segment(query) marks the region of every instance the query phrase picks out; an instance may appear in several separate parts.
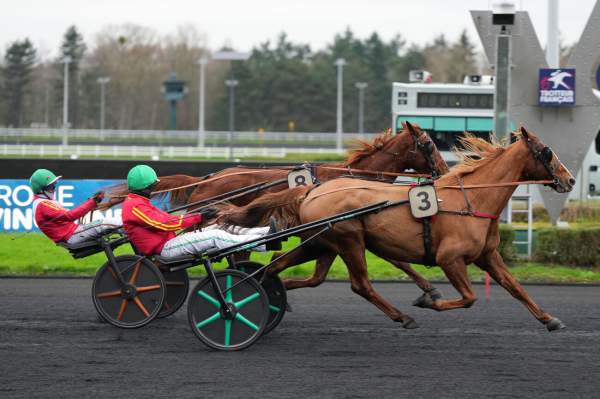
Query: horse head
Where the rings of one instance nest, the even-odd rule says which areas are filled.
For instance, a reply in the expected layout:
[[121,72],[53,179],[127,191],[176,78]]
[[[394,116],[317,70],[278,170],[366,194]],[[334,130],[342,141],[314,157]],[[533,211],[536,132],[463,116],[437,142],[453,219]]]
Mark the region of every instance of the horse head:
[[553,180],[553,182],[547,185],[559,193],[571,192],[576,181],[570,171],[565,167],[551,148],[546,145],[536,136],[528,131],[523,127],[520,128],[521,141],[525,143],[529,151],[529,157],[523,171],[523,178],[530,179]]
[[413,150],[409,152],[411,156],[407,157],[407,166],[421,173],[431,173],[432,177],[436,178],[448,172],[449,170],[448,166],[442,157],[435,144],[429,135],[421,129],[418,125],[406,121],[401,123],[405,129],[397,136],[404,136],[409,138],[412,142]]

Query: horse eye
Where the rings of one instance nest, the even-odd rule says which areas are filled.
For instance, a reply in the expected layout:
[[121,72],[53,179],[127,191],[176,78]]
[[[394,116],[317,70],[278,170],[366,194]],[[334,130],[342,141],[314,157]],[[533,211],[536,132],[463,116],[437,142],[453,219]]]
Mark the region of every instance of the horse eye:
[[551,149],[548,147],[544,147],[541,152],[542,158],[545,162],[549,162],[551,161],[553,157],[553,153]]

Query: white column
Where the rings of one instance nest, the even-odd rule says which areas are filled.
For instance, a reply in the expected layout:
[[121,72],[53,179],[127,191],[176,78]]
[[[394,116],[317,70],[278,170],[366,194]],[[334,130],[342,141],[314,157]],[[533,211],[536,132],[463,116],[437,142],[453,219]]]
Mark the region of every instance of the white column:
[[546,56],[548,64],[550,68],[558,68],[560,60],[559,38],[558,15],[558,0],[548,0],[548,18],[547,45]]

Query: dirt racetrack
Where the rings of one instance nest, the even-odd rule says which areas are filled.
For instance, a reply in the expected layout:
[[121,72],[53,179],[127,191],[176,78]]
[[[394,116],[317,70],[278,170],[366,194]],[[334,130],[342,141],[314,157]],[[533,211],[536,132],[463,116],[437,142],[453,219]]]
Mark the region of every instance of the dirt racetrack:
[[[373,306],[351,292],[347,283],[328,283],[318,288],[293,291],[288,294],[293,308],[278,328],[245,351],[229,353],[211,351],[200,343],[190,331],[185,307],[171,318],[155,321],[144,328],[124,331],[98,321],[90,296],[91,279],[24,279],[0,278],[0,398],[126,398],[260,398],[488,398],[598,398],[600,393],[600,287],[526,286],[527,290],[540,305],[568,325],[566,330],[550,333],[527,312],[524,307],[497,286],[492,287],[492,299],[488,304],[483,298],[483,286],[476,287],[481,299],[470,309],[439,313],[409,306],[419,293],[415,285],[403,283],[376,284],[376,289],[420,324],[420,329],[405,330],[388,319]],[[451,286],[442,283],[439,287],[446,298],[457,296]]]

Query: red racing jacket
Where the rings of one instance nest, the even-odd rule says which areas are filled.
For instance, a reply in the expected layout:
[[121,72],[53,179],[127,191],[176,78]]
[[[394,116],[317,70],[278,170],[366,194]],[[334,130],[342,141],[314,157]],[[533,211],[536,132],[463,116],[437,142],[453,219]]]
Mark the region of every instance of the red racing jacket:
[[123,203],[122,210],[122,217],[124,229],[127,235],[135,247],[144,255],[160,254],[166,242],[170,240],[176,236],[175,232],[201,222],[201,215],[174,216],[164,212],[151,204],[149,199],[139,195],[130,193]]
[[67,241],[73,234],[78,226],[74,221],[82,217],[89,212],[96,208],[96,204],[93,199],[89,199],[78,207],[70,210],[63,208],[58,202],[40,197],[35,194],[33,204],[33,210],[36,223],[42,232],[48,237],[55,242]]

